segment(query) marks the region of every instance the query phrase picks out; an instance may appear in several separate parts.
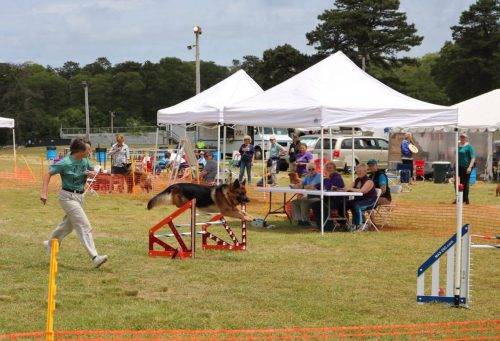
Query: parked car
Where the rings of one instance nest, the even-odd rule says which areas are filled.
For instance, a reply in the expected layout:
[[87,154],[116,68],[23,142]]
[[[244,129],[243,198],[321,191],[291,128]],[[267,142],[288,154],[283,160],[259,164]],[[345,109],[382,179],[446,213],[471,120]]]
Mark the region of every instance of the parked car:
[[[378,160],[379,168],[384,169],[388,168],[389,144],[387,140],[383,138],[368,136],[354,136],[354,154],[355,164],[364,163],[371,159]],[[325,134],[323,144],[325,158],[333,161],[338,169],[342,169],[348,171],[352,164],[352,137],[345,135],[331,135]],[[315,157],[319,158],[321,154],[321,146],[320,135],[305,135],[300,138],[301,142],[307,145],[309,151],[311,151]],[[330,140],[332,147],[330,149]]]

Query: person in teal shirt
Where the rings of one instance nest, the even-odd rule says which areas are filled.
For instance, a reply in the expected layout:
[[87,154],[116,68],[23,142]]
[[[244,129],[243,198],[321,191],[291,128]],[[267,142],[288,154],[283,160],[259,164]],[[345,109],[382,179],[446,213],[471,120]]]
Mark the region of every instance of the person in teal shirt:
[[44,176],[40,199],[45,206],[48,196],[48,187],[50,180],[54,175],[59,174],[62,182],[62,188],[59,194],[59,201],[60,205],[65,212],[63,220],[51,234],[49,240],[43,241],[48,253],[50,253],[50,240],[56,238],[60,244],[66,236],[74,230],[82,244],[88,253],[96,269],[107,261],[108,255],[98,255],[94,243],[93,237],[91,232],[92,228],[83,208],[84,190],[86,182],[88,176],[95,177],[94,167],[88,159],[88,148],[84,141],[80,139],[74,139],[70,146],[70,154],[62,159],[57,163],[51,166],[48,173]]
[[463,133],[460,135],[460,139],[458,147],[458,171],[460,182],[463,186],[463,201],[466,205],[470,203],[469,196],[469,187],[470,173],[471,173],[475,163],[476,156],[474,148],[470,145],[467,134]]
[[276,176],[278,169],[277,170],[278,163],[280,158],[286,154],[286,150],[284,147],[277,143],[275,135],[270,137],[269,157],[267,165],[269,169],[269,172],[271,176],[271,182],[272,180],[271,186],[277,186],[277,180]]

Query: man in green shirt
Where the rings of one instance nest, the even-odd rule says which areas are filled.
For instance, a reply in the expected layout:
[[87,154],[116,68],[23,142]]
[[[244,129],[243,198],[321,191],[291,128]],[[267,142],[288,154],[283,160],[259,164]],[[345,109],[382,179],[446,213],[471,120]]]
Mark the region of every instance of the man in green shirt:
[[463,186],[463,201],[465,204],[469,204],[469,184],[470,174],[474,166],[476,157],[474,148],[469,144],[467,134],[463,133],[460,135],[460,139],[458,147],[458,164],[459,168],[458,171],[460,182]]
[[59,194],[59,201],[60,205],[66,214],[62,221],[52,233],[49,240],[43,242],[49,253],[50,251],[50,239],[56,238],[60,243],[73,229],[88,253],[93,263],[94,267],[98,268],[107,261],[108,255],[98,255],[91,232],[92,228],[83,208],[83,199],[84,187],[88,176],[95,176],[94,167],[87,158],[87,147],[83,140],[79,139],[75,139],[70,146],[70,155],[65,157],[57,163],[51,166],[48,173],[44,177],[40,198],[43,204],[46,205],[48,194],[48,187],[50,180],[53,175],[59,174],[62,181],[62,188]]

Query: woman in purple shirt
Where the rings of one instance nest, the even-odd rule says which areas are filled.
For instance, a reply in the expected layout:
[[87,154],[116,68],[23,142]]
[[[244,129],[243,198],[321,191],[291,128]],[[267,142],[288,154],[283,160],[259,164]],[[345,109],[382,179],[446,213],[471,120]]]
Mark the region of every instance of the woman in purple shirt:
[[307,147],[304,143],[299,146],[299,151],[296,155],[296,172],[297,172],[299,176],[302,176],[305,172],[306,174],[306,165],[313,160],[313,156],[308,150],[307,152]]
[[[344,182],[341,176],[336,170],[335,164],[331,161],[325,163],[324,168],[325,172],[323,182],[323,187],[325,191],[331,191],[340,188],[345,187]],[[325,217],[329,217],[332,209],[338,210],[339,216],[344,216],[342,198],[336,197],[330,197],[324,199],[324,211]],[[321,228],[321,201],[313,203],[312,207],[316,221],[317,226]],[[333,231],[333,226],[331,220],[328,220],[325,226],[325,231]],[[316,189],[321,189],[321,184],[317,184]]]

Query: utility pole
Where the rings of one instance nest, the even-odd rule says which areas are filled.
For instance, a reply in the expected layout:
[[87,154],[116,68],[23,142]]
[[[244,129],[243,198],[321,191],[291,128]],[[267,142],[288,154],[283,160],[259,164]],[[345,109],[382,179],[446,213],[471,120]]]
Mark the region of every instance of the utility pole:
[[201,90],[200,71],[200,52],[199,37],[202,33],[202,28],[198,25],[196,25],[193,29],[195,36],[195,57],[196,77],[196,94],[199,94]]
[[82,84],[84,88],[85,98],[85,105],[86,125],[86,137],[87,141],[90,141],[90,126],[89,109],[88,90],[88,83],[87,81],[83,81]]
[[114,124],[112,123],[114,123],[113,119],[114,121],[115,113],[112,111],[110,111],[110,122],[111,134],[114,135]]

